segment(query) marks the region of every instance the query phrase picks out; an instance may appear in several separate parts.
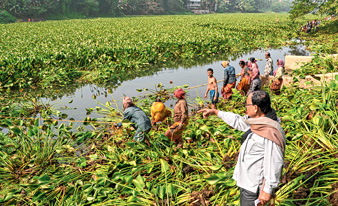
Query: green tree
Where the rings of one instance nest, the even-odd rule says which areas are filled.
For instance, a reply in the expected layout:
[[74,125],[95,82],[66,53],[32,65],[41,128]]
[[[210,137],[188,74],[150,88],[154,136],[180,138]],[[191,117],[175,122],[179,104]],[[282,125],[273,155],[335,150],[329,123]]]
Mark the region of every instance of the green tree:
[[338,12],[338,4],[337,0],[294,0],[292,8],[290,12],[291,14],[291,18],[294,19],[309,13],[313,12],[318,11],[319,14],[325,14],[330,15],[335,14],[335,16]]
[[275,12],[289,12],[291,8],[292,4],[288,1],[282,1],[280,2],[273,2],[271,5],[270,9]]
[[99,14],[103,15],[114,16],[114,17],[117,16],[121,15],[121,12],[118,6],[118,0],[99,0]]
[[0,9],[0,23],[12,23],[16,22],[16,18],[6,11],[7,10]]

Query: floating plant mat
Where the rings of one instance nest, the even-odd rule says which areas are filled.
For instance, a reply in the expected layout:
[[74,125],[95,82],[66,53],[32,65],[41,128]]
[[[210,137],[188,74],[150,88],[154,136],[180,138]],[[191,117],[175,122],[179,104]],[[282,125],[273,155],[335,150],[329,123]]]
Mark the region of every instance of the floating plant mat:
[[[187,67],[177,65],[178,68],[164,69],[149,76],[140,77],[117,84],[104,85],[84,84],[73,84],[63,87],[56,87],[45,89],[22,89],[18,91],[12,91],[7,95],[17,102],[23,102],[28,100],[24,99],[28,94],[32,98],[41,99],[44,105],[49,105],[55,110],[59,111],[57,116],[66,116],[65,120],[83,120],[88,117],[95,118],[100,118],[104,116],[96,112],[97,108],[109,102],[122,109],[122,99],[124,95],[134,97],[143,96],[151,91],[156,89],[157,85],[161,82],[164,87],[168,89],[182,85],[187,85],[191,87],[202,85],[207,82],[206,68],[214,68],[214,75],[217,80],[223,80],[223,68],[220,61],[215,61],[211,63]],[[237,66],[240,59],[247,59],[254,55],[259,60],[258,63],[261,74],[264,72],[264,67],[266,62],[264,56],[265,52],[269,51],[274,61],[274,66],[276,69],[276,59],[280,58],[284,59],[285,55],[294,54],[309,54],[302,44],[298,44],[297,40],[293,40],[290,45],[276,49],[261,49],[251,52],[231,57],[230,64],[235,66],[236,73],[240,72],[239,66]],[[187,91],[188,103],[192,105],[192,109],[197,104],[206,104],[208,100],[203,99],[206,88],[206,86],[201,86]],[[172,108],[176,100],[171,100],[166,103],[167,106]],[[218,83],[219,91],[223,83]],[[79,123],[74,123],[76,127],[82,125]],[[116,104],[112,102],[112,100],[116,100]]]
[[275,23],[275,14],[212,14],[210,15],[160,16],[124,18],[102,18],[86,20],[52,21],[34,23],[30,22],[4,25],[0,25],[1,30],[0,39],[0,78],[1,86],[15,88],[65,86],[75,81],[99,84],[116,84],[143,74],[148,74],[153,65],[158,68],[165,67],[171,67],[172,63],[178,61],[190,64],[197,59],[211,59],[217,55],[223,55],[227,57],[260,48],[279,47],[297,35],[298,23],[291,24],[288,20],[288,14],[278,14],[280,24]]
[[[1,119],[1,123],[11,131],[6,135],[0,133],[0,168],[1,182],[0,198],[1,204],[23,204],[72,205],[76,204],[99,205],[126,205],[131,204],[158,205],[171,204],[169,205],[218,204],[239,203],[239,191],[231,177],[237,160],[242,132],[233,130],[217,117],[203,118],[198,114],[190,117],[189,124],[185,132],[183,149],[174,150],[174,147],[163,134],[168,127],[160,126],[158,131],[153,129],[150,133],[152,147],[132,142],[132,131],[115,129],[110,126],[99,127],[91,131],[73,131],[71,126],[46,122],[40,127],[36,122],[32,123],[20,120],[8,121]],[[338,164],[338,133],[337,129],[338,119],[337,110],[338,84],[338,79],[314,88],[300,90],[296,87],[283,88],[280,96],[272,95],[272,106],[282,120],[282,126],[286,133],[287,141],[283,174],[278,188],[276,202],[281,205],[327,205],[336,203]],[[219,105],[221,110],[244,114],[244,97],[235,92],[231,101],[221,101]],[[146,111],[149,107],[145,100],[139,100],[136,104]],[[13,115],[16,111],[9,103],[5,112]],[[79,154],[77,147],[81,143],[89,149]],[[186,142],[192,140],[191,144]]]

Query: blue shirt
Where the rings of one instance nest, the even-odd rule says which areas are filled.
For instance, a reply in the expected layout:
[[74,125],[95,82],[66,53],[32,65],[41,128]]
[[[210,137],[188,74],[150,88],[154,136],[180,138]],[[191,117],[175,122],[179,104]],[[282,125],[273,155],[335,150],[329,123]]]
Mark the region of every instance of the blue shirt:
[[[123,120],[127,119],[132,123],[136,124],[142,131],[149,131],[147,130],[151,129],[151,122],[147,115],[145,114],[143,110],[138,107],[134,106],[131,106],[124,110],[124,116]],[[119,125],[117,126],[122,126],[122,122],[121,122],[117,124]]]
[[224,84],[223,84],[224,86],[228,84],[232,84],[232,83],[236,82],[236,77],[235,68],[233,66],[229,65],[224,69]]

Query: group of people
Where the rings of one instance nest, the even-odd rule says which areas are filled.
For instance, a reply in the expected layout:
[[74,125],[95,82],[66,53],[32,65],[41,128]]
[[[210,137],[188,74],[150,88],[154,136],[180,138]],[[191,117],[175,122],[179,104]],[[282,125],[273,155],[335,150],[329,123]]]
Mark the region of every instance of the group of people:
[[[278,185],[284,163],[284,157],[286,142],[284,132],[280,124],[280,120],[271,106],[270,96],[267,92],[260,90],[261,84],[260,74],[255,58],[251,57],[250,61],[246,62],[242,59],[239,63],[241,70],[241,80],[237,86],[237,89],[247,96],[246,105],[246,115],[242,116],[231,112],[224,112],[216,109],[216,103],[218,103],[219,94],[216,79],[211,68],[207,69],[208,79],[208,86],[205,95],[206,99],[209,92],[213,109],[202,109],[197,113],[203,113],[203,117],[206,118],[211,115],[216,115],[233,128],[244,132],[241,141],[242,147],[240,149],[238,159],[233,176],[240,188],[240,204],[243,206],[254,206],[258,201],[263,205],[269,203],[273,204],[274,190]],[[133,125],[135,132],[133,141],[144,142],[151,147],[149,140],[149,131],[159,122],[167,122],[168,128],[164,134],[180,148],[183,146],[183,133],[189,122],[188,107],[183,88],[179,88],[174,91],[174,95],[177,100],[173,111],[173,123],[170,122],[172,116],[172,112],[158,99],[151,107],[151,121],[142,109],[136,106],[131,98],[127,96],[123,98],[123,120],[128,119]],[[267,60],[264,72],[264,76],[274,75],[274,80],[271,85],[270,89],[280,87],[283,81],[284,64],[284,60],[277,60],[277,69],[273,71],[273,61],[268,51],[265,55]],[[232,94],[232,90],[236,85],[236,79],[235,68],[225,61],[221,64],[224,69],[224,80],[221,92],[224,99],[230,99]],[[122,121],[115,126],[122,127]]]
[[177,99],[174,109],[173,123],[170,127],[170,123],[169,119],[172,114],[160,100],[160,99],[153,103],[151,110],[152,122],[143,110],[135,105],[130,97],[126,96],[123,99],[123,120],[114,126],[121,127],[124,120],[128,120],[132,123],[132,127],[136,130],[135,132],[133,141],[140,142],[145,141],[148,146],[151,146],[149,141],[148,134],[152,127],[154,127],[158,122],[162,122],[166,120],[169,127],[168,130],[165,134],[168,138],[176,144],[178,148],[182,147],[183,143],[182,135],[189,121],[188,110],[188,106],[187,102],[185,98],[185,94],[184,89],[180,88],[175,90],[174,95]]
[[318,22],[315,18],[315,20],[309,22],[309,20],[306,25],[302,26],[304,25],[301,25],[301,32],[311,33],[312,28],[314,30],[312,31],[317,31],[318,29],[318,27],[321,22],[321,20],[318,20]]
[[335,15],[330,15],[332,16],[326,16],[328,17],[324,18],[324,21],[328,21],[333,20],[335,19]]
[[[233,128],[244,132],[241,139],[241,146],[238,157],[233,176],[237,183],[240,188],[240,202],[241,206],[255,206],[258,201],[263,205],[269,203],[274,206],[274,189],[278,187],[284,163],[284,156],[286,144],[285,134],[280,124],[280,120],[271,106],[270,96],[266,91],[258,90],[248,94],[245,106],[246,108],[246,115],[242,116],[231,112],[226,112],[215,109],[203,109],[197,112],[202,113],[204,118],[206,118],[211,115],[216,115]],[[127,119],[134,124],[136,131],[134,137],[134,141],[141,142],[145,141],[150,147],[149,136],[149,132],[156,123],[170,119],[172,113],[167,109],[163,103],[158,100],[154,102],[151,108],[152,122],[149,118],[140,108],[135,105],[130,97],[123,97],[123,103],[124,115],[123,119]],[[182,135],[189,122],[188,108],[184,90],[180,88],[175,90],[174,95],[177,99],[174,109],[173,122],[169,127],[165,135],[179,147],[181,147],[183,143]],[[216,80],[211,80],[209,84],[216,84]],[[122,121],[115,126],[122,127]],[[212,70],[208,70],[209,78]],[[212,99],[217,101],[217,98]]]
[[[254,91],[260,90],[262,86],[262,81],[260,77],[260,72],[255,58],[251,57],[249,61],[242,59],[238,62],[241,69],[240,74],[236,75],[235,68],[227,61],[223,61],[221,64],[224,69],[224,80],[223,85],[221,90],[221,94],[224,99],[230,99],[233,93],[231,89],[235,88],[239,91],[244,95],[248,95],[250,93]],[[277,68],[275,71],[273,68],[273,61],[269,52],[265,52],[265,57],[267,61],[264,71],[264,77],[274,76],[273,80],[270,86],[270,90],[276,94],[279,94],[283,81],[283,76],[285,72],[285,65],[283,59],[277,59]],[[217,108],[216,104],[218,103],[219,92],[218,91],[217,81],[213,74],[213,69],[209,68],[207,71],[208,79],[208,85],[204,97],[206,100],[208,92],[210,92],[210,97],[212,108],[215,109]],[[236,79],[237,75],[241,77],[240,81],[236,88]]]

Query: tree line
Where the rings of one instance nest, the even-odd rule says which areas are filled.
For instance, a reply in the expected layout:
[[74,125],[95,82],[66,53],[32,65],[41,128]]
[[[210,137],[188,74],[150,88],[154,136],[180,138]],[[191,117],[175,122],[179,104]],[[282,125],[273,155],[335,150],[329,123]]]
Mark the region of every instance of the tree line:
[[[189,6],[191,0],[0,0],[0,19],[6,15],[25,20],[34,18],[39,19],[55,19],[91,17],[111,17],[127,15],[170,14],[190,12],[191,8]],[[222,13],[227,12],[255,12],[276,11],[274,12],[284,11],[289,12],[291,4],[288,0],[201,0],[199,4],[199,9],[209,10],[211,12],[218,12]]]

